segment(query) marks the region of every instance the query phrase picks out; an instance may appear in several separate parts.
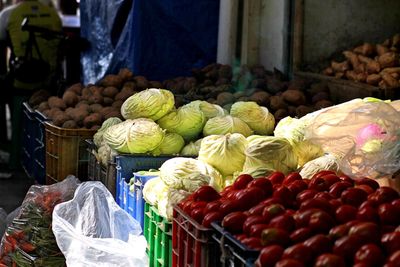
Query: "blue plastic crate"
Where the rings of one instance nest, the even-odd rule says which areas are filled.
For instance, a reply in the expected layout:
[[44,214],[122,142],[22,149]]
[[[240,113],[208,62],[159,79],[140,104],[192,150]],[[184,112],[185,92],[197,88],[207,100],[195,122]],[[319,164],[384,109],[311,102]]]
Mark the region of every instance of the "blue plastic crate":
[[34,112],[28,103],[24,102],[22,109],[23,114],[22,117],[22,155],[21,160],[22,166],[24,170],[29,177],[33,177],[33,154],[35,143],[33,142],[35,133],[34,116]]
[[144,170],[156,169],[160,168],[163,163],[168,160],[175,156],[160,156],[154,157],[146,155],[119,155],[115,157],[116,163],[116,201],[119,206],[127,211],[129,204],[133,205],[133,202],[128,204],[129,187],[125,185],[129,183],[130,179],[133,177],[133,173],[138,172]]
[[143,189],[145,184],[150,180],[158,176],[154,175],[145,175],[139,172],[135,173],[134,174],[134,190],[135,206],[134,217],[140,224],[143,230],[144,220],[145,201],[143,197]]
[[223,228],[220,224],[216,222],[212,222],[211,225],[214,230],[212,237],[219,245],[221,250],[221,255],[220,262],[219,266],[226,267],[230,266],[247,267],[252,267],[259,255],[259,251],[250,249],[239,241],[230,233]]
[[33,123],[35,128],[33,142],[35,146],[33,152],[33,170],[32,174],[36,181],[40,184],[46,184],[46,171],[45,158],[46,154],[45,141],[45,127],[43,122],[50,120],[41,113],[36,110],[33,115],[34,118]]

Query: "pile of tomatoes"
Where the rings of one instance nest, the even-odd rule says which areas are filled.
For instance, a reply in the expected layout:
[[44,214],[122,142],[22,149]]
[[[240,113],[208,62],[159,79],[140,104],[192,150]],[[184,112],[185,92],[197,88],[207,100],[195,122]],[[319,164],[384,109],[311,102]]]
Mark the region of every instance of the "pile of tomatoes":
[[374,180],[366,178],[352,179],[345,175],[338,175],[331,171],[321,171],[309,179],[304,179],[297,173],[291,173],[286,176],[282,173],[275,172],[266,177],[254,179],[249,175],[240,175],[231,186],[226,187],[220,194],[209,186],[203,186],[178,205],[198,223],[210,228],[212,222],[218,222],[237,239],[250,249],[261,251],[255,266],[300,266],[333,266],[337,267],[346,266],[400,266],[400,200],[398,192],[389,187],[382,187]]

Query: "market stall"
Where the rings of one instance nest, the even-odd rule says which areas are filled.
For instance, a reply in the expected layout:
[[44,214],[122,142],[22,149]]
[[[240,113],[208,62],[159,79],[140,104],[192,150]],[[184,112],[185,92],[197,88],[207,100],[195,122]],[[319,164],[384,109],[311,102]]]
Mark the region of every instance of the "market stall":
[[[143,56],[149,57],[150,48],[138,57],[137,50],[145,45],[131,34],[144,31],[143,24],[133,24],[143,16],[136,8],[157,17],[150,30],[175,12],[166,4],[158,4],[152,12],[148,2],[136,1],[127,8],[127,2],[104,3],[99,6],[90,1],[84,4],[82,25],[85,37],[97,41],[95,49],[83,56],[83,64],[87,65],[85,81],[67,86],[58,96],[43,90],[36,91],[23,106],[23,168],[36,183],[28,192],[20,208],[7,225],[0,244],[0,266],[149,266],[153,267],[266,266],[398,266],[400,254],[400,132],[400,100],[398,100],[400,39],[394,28],[395,12],[384,19],[388,27],[374,37],[366,38],[367,29],[353,34],[339,45],[331,39],[315,42],[323,24],[312,27],[317,10],[326,10],[313,0],[282,5],[268,3],[268,7],[290,9],[296,32],[291,45],[298,48],[300,39],[305,45],[293,55],[294,73],[286,73],[290,68],[282,55],[277,57],[284,71],[250,63],[264,57],[254,29],[265,31],[272,25],[259,27],[260,21],[271,20],[262,1],[222,3],[236,12],[238,27],[247,32],[228,50],[241,56],[230,63],[228,53],[221,55],[225,63],[214,63],[216,34],[215,28],[204,34],[214,33],[212,43],[202,42],[197,46],[210,48],[197,61],[191,59],[195,50],[178,51],[156,69],[150,58],[144,65]],[[197,3],[193,13],[212,6],[208,20],[194,23],[189,15],[175,20],[179,26],[202,28],[198,24],[217,20],[215,5],[206,0],[203,6]],[[121,6],[126,8],[126,21],[119,40],[108,39],[101,43],[101,30],[111,34],[115,17],[121,15]],[[160,57],[154,56],[152,60],[165,60],[167,46]],[[396,1],[388,1],[386,8],[398,7]],[[166,43],[176,41],[172,30]],[[340,51],[340,60],[332,57],[333,51]],[[316,49],[317,44],[324,46],[324,42],[330,42],[328,47]],[[177,6],[187,11],[189,2]],[[335,5],[335,10],[342,10],[344,3]],[[106,16],[114,3],[118,8]],[[357,16],[350,28],[360,24]],[[102,13],[100,17],[90,16],[93,12]],[[168,23],[158,30],[170,29]],[[370,7],[362,7],[361,16]],[[90,33],[90,27],[94,27],[99,31]],[[98,18],[107,25],[96,24]],[[303,37],[297,39],[303,26]],[[107,57],[107,64],[98,58]],[[167,64],[175,65],[166,71]],[[379,15],[385,8],[376,10]]]

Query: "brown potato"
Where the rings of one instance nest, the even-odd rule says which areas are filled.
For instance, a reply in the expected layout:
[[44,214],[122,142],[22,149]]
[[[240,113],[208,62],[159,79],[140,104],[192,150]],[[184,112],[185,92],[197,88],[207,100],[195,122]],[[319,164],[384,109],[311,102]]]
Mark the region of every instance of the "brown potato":
[[55,96],[51,96],[50,98],[49,96],[48,103],[50,108],[57,108],[61,110],[62,110],[66,109],[66,105],[64,101],[60,98]]
[[127,68],[123,68],[119,71],[118,75],[122,80],[123,81],[127,81],[133,78],[134,75],[132,71]]
[[276,111],[280,109],[285,109],[289,106],[288,105],[284,100],[282,96],[275,95],[270,97],[270,106],[272,110]]
[[324,69],[322,73],[325,75],[332,76],[334,75],[334,69],[333,71],[332,67],[328,67]]
[[350,65],[348,61],[346,60],[347,61],[339,62],[341,63],[333,61],[331,62],[331,66],[335,73],[343,73],[348,70],[350,69]]
[[296,90],[285,90],[287,91],[283,92],[282,96],[285,101],[296,106],[303,105],[306,103],[306,98],[303,92]]
[[368,76],[366,82],[367,84],[374,85],[374,86],[378,85],[382,78],[380,74],[371,74],[369,75]]
[[356,53],[361,54],[365,56],[369,56],[373,54],[375,52],[375,48],[372,44],[368,43],[364,43],[363,45],[356,47],[353,51]]
[[303,117],[305,115],[314,111],[315,110],[311,107],[303,105],[301,105],[296,108],[296,116],[299,118]]
[[334,105],[333,102],[332,102],[328,100],[321,100],[317,102],[317,104],[316,102],[314,106],[316,110],[328,107]]
[[393,52],[388,52],[378,57],[378,61],[381,67],[381,68],[394,67],[398,65],[399,57],[399,55]]
[[383,75],[382,73],[382,78],[385,82],[387,86],[388,89],[395,88],[396,88],[400,87],[400,85],[399,81],[395,79],[392,75],[385,73]]
[[62,98],[67,107],[73,107],[77,104],[79,100],[78,97],[75,92],[71,91],[67,91],[63,94],[63,98]]
[[107,87],[103,90],[102,95],[105,97],[114,98],[117,93],[118,95],[119,90],[117,88],[113,87]]
[[377,44],[376,46],[376,50],[379,57],[380,56],[390,51],[389,50],[387,47],[380,44]]

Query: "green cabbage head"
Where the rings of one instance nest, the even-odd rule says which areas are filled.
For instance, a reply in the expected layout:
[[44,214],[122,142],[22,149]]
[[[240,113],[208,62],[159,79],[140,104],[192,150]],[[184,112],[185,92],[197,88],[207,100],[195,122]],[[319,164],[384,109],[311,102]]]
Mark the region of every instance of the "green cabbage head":
[[129,153],[133,154],[140,153],[147,153],[154,150],[156,148],[161,144],[164,138],[165,134],[163,130],[153,121],[149,119],[143,119],[128,120],[116,125],[109,127],[104,134],[103,138],[110,147],[120,153]]
[[183,148],[180,153],[180,155],[185,156],[198,156],[201,144],[202,139],[198,139],[198,140],[194,142],[190,142],[186,145]]
[[223,135],[229,133],[239,133],[246,137],[251,135],[253,132],[249,126],[245,122],[239,118],[228,115],[224,116],[219,116],[209,119],[205,125],[203,131],[203,136],[214,135]]
[[145,184],[143,190],[143,197],[147,203],[148,203],[153,206],[157,205],[158,201],[161,197],[162,194],[168,190],[168,188],[166,184],[158,177],[148,180]]
[[245,156],[244,152],[247,145],[247,140],[242,134],[234,133],[233,134],[219,135],[211,135],[203,138],[200,150],[198,159],[209,164],[218,170],[224,177],[233,175],[236,172],[242,171],[243,165],[245,160]]
[[185,190],[172,188],[169,188],[161,194],[157,204],[157,207],[160,215],[165,218],[169,221],[172,221],[173,217],[173,207],[188,197],[191,193],[191,192]]
[[174,133],[166,133],[164,138],[162,142],[156,149],[151,152],[153,156],[164,155],[174,155],[179,154],[180,150],[181,151],[185,144],[183,137],[178,134]]
[[158,123],[161,127],[169,132],[173,133],[177,133],[183,137],[185,141],[191,141],[196,139],[202,130],[206,120],[205,116],[198,106],[192,105],[187,104],[161,118]]
[[217,190],[221,190],[223,185],[223,180],[221,175],[218,171],[208,164],[199,160],[191,158],[176,157],[166,161],[160,168],[160,177],[168,187],[186,190],[192,192],[201,186],[207,184],[213,186]]
[[246,102],[240,101],[233,104],[230,111],[230,114],[235,117],[239,118],[248,124],[255,134],[265,135],[269,135],[273,133],[275,123],[275,119],[273,115],[269,112],[267,108],[259,106],[256,102],[250,101]]
[[310,141],[306,140],[304,135],[308,124],[307,120],[298,119],[290,117],[286,117],[277,124],[273,134],[277,137],[281,137],[285,138],[289,141],[292,146],[295,153],[298,159],[298,167],[302,167],[306,163],[323,155],[323,151],[320,145],[315,144]]
[[110,118],[109,118],[103,122],[101,127],[96,133],[93,138],[95,140],[93,140],[96,146],[99,147],[102,145],[103,141],[103,135],[105,131],[106,130],[110,127],[114,125],[118,124],[122,122],[122,120],[117,117],[112,117]]
[[271,170],[280,171],[286,174],[293,171],[297,168],[297,158],[293,150],[291,145],[287,139],[278,137],[268,136],[260,136],[249,141],[248,145],[245,151],[246,158],[243,169],[243,173],[253,172],[253,173],[260,169],[267,170]]
[[155,121],[159,119],[173,110],[175,105],[174,96],[170,91],[163,89],[158,89],[152,88],[137,93],[126,99],[121,108],[121,112],[122,116],[126,119],[147,118],[151,119]]
[[204,114],[207,120],[214,117],[228,115],[228,112],[220,106],[215,104],[212,104],[206,101],[197,100],[189,103],[188,105],[193,105],[198,107]]

